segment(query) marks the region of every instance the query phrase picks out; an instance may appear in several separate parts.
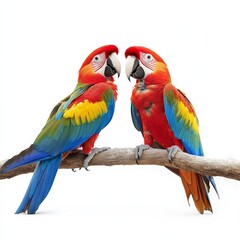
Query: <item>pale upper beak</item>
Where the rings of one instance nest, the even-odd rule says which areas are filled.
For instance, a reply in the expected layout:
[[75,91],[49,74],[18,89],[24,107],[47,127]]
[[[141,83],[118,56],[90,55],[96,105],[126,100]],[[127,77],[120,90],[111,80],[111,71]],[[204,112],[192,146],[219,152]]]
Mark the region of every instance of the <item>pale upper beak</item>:
[[129,80],[130,82],[130,77],[132,77],[136,79],[140,80],[144,79],[146,70],[147,70],[145,66],[143,66],[139,60],[134,56],[128,56],[126,62],[125,70],[126,72],[127,77]]
[[134,62],[136,58],[135,56],[128,56],[126,60],[125,67],[125,71],[128,79],[130,82],[130,78],[132,73]]
[[117,73],[119,78],[120,75],[121,69],[120,59],[119,61],[118,55],[114,52],[108,57],[107,61],[104,74],[107,78],[108,77],[112,76]]

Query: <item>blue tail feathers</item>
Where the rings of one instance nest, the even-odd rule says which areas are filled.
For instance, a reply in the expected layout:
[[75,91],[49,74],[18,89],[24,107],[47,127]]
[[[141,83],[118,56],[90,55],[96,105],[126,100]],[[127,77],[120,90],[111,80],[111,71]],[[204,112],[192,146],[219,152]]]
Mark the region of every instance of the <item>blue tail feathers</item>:
[[211,176],[209,176],[207,177],[210,182],[212,185],[214,189],[218,196],[219,199],[220,197],[220,196],[218,192],[216,184],[214,178]]
[[27,212],[29,214],[34,214],[37,210],[39,206],[49,193],[59,167],[61,160],[61,155],[60,155],[50,159],[38,162],[32,178],[25,195],[19,207],[16,212],[16,214],[23,212]]

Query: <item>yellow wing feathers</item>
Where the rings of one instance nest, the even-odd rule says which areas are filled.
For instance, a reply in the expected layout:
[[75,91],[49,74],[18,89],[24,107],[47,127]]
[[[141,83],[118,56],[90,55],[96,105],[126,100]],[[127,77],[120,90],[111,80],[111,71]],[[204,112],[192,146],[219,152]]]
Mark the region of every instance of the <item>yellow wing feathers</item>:
[[185,124],[190,125],[191,125],[191,127],[195,133],[199,133],[198,124],[198,120],[194,113],[194,112],[189,111],[189,109],[182,101],[178,101],[177,104],[177,116],[181,115],[182,119],[184,120]]
[[107,112],[107,106],[105,102],[106,101],[90,102],[87,100],[83,100],[85,101],[75,104],[74,104],[68,109],[66,109],[63,115],[64,118],[74,118],[77,125],[78,125],[91,122],[98,118],[98,117],[102,116],[102,114]]

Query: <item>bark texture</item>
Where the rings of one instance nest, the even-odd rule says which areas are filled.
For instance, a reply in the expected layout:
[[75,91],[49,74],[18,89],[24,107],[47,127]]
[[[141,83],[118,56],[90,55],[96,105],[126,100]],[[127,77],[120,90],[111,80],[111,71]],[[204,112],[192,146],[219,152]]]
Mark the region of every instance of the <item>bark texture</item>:
[[[168,161],[167,154],[167,150],[155,149],[149,149],[144,152],[139,165],[159,165],[168,167],[179,168],[192,171],[203,175],[218,176],[229,178],[237,180],[240,180],[240,161],[232,159],[216,159],[191,155],[182,152],[178,152],[175,157],[171,163]],[[134,148],[116,148],[100,153],[93,158],[89,165],[89,166],[106,165],[104,166],[123,165],[135,165],[136,161],[134,157]],[[81,168],[83,164],[83,161],[86,156],[81,151],[77,151],[77,152],[70,154],[67,158],[63,160],[60,166],[61,169],[68,169]],[[30,164],[15,169],[10,172],[4,174],[0,174],[0,179],[12,178],[18,175],[33,172],[36,164]],[[4,163],[0,163],[0,167]]]

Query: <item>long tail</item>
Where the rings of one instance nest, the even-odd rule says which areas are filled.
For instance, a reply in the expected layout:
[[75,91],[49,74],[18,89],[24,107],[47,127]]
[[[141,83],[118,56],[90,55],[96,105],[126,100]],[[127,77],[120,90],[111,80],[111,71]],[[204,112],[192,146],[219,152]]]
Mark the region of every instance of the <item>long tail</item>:
[[209,184],[209,180],[211,182],[213,186],[217,193],[218,194],[215,183],[212,177],[205,177],[193,172],[183,170],[179,170],[179,175],[181,178],[186,194],[188,201],[191,194],[193,199],[193,200],[197,209],[198,209],[199,213],[203,214],[205,209],[212,212],[212,208],[208,194],[210,188]]
[[39,206],[49,193],[59,167],[59,165],[61,161],[61,155],[56,157],[55,157],[48,160],[40,161],[37,165],[30,183],[23,199],[19,207],[16,212],[16,214],[23,212],[27,212],[29,214],[34,214],[37,210]]

